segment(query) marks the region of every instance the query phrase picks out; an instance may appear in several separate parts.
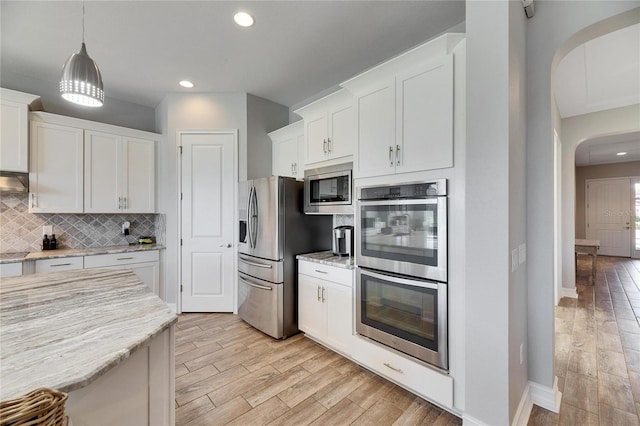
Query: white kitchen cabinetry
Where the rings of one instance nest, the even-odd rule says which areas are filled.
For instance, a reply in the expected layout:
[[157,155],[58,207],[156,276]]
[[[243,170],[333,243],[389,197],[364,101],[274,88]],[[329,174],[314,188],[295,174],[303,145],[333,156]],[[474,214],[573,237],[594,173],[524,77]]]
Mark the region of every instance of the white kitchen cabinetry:
[[35,273],[55,272],[84,269],[84,258],[81,256],[75,256],[71,257],[66,257],[35,260]]
[[353,270],[328,266],[323,264],[299,260],[299,286],[298,307],[299,316],[298,323],[299,328],[309,336],[331,348],[345,355],[349,355],[353,342]]
[[17,276],[21,276],[23,273],[23,266],[22,262],[16,262],[13,263],[0,264],[0,278],[5,278]]
[[304,178],[304,125],[302,120],[294,123],[269,133],[272,143],[272,174],[276,176],[285,176],[294,177],[300,179]]
[[355,97],[358,143],[354,174],[358,178],[413,172],[453,167],[453,114],[454,78],[453,49],[464,37],[458,34],[448,34],[414,49],[372,69],[342,84],[347,89],[353,93]]
[[352,156],[356,137],[356,133],[353,98],[348,91],[342,89],[334,93],[297,110],[295,112],[303,117],[305,129],[305,164],[309,165],[339,158]]
[[83,129],[44,122],[32,121],[30,142],[31,168],[29,178],[29,213],[83,213]]
[[151,140],[145,140],[129,138],[114,134],[86,130],[84,141],[84,212],[89,213],[153,213],[155,209],[155,142]]
[[128,252],[122,253],[87,256],[84,257],[84,269],[94,268],[124,270],[133,270],[140,279],[157,295],[159,295],[159,254],[158,250],[147,250],[149,251]]
[[1,88],[0,94],[0,170],[4,171],[19,172],[29,172],[28,144],[28,134],[29,130],[28,115],[29,104],[38,99],[38,96]]

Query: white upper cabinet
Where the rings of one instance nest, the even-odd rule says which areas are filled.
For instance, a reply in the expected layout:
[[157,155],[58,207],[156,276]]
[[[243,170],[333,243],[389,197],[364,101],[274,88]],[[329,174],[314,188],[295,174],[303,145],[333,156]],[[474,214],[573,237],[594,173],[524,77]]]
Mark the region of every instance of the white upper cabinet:
[[28,117],[29,104],[39,98],[35,95],[28,94],[2,88],[0,91],[0,170],[4,171],[21,172],[29,172],[28,141],[29,126]]
[[272,143],[272,174],[276,176],[285,176],[294,177],[300,179],[304,177],[304,170],[303,166],[304,162],[304,124],[301,120],[269,133]]
[[85,131],[84,152],[84,211],[88,213],[153,213],[155,209],[154,195],[155,155],[154,141],[135,139],[113,134],[91,131]]
[[358,144],[354,168],[354,177],[369,177],[453,167],[454,124],[453,120],[454,76],[454,59],[452,51],[463,38],[461,34],[448,34],[420,46],[372,69],[342,84],[347,89],[353,93],[355,98]]
[[31,154],[31,170],[29,176],[29,213],[83,213],[83,129],[49,123],[32,121],[31,126],[30,150]]
[[295,112],[303,117],[305,129],[305,164],[309,165],[339,158],[352,156],[356,138],[353,99],[348,91],[342,89],[295,111]]
[[30,212],[69,213],[81,212],[92,213],[155,213],[155,143],[159,136],[151,133],[44,113],[31,113],[31,161],[30,186],[31,191]]

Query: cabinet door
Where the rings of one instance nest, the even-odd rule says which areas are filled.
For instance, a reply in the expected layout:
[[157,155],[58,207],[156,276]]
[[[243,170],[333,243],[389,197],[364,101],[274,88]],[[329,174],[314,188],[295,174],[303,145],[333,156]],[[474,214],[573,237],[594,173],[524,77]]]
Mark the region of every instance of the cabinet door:
[[300,133],[302,134],[297,135],[296,139],[297,151],[297,157],[294,169],[296,173],[295,176],[298,179],[304,179],[304,168],[305,160],[304,162],[305,154],[304,137],[304,133]]
[[316,118],[306,121],[305,120],[306,160],[307,164],[315,163],[323,161],[327,158],[328,151],[327,142],[327,133],[328,131],[327,116],[328,115],[324,114]]
[[322,339],[325,335],[326,324],[325,317],[325,307],[322,301],[322,292],[323,282],[315,278],[300,274],[298,281],[298,325],[299,329],[310,335]]
[[366,94],[359,96],[357,100],[358,151],[356,171],[356,177],[365,177],[391,174],[395,173],[395,79],[390,79]]
[[352,288],[334,283],[329,282],[325,282],[325,298],[327,325],[326,343],[345,354],[349,354],[353,346],[353,301]]
[[396,172],[408,172],[453,167],[453,54],[434,61],[408,71],[397,77],[397,138],[399,150],[396,154]]
[[85,134],[84,147],[84,213],[121,213],[122,197],[121,193],[123,172],[121,159],[122,155],[122,138],[116,135],[91,131],[86,130]]
[[4,171],[23,172],[28,172],[28,108],[26,104],[10,101],[2,98],[0,106],[0,170]]
[[353,148],[355,144],[355,124],[354,109],[352,105],[347,106],[337,109],[329,113],[329,123],[330,127],[329,131],[330,139],[328,143],[328,149],[330,158],[338,158],[353,155]]
[[123,138],[123,168],[124,172],[123,179],[123,211],[130,213],[155,213],[155,141],[129,138]]
[[277,142],[277,149],[278,154],[277,159],[277,164],[276,175],[283,176],[296,177],[295,168],[298,158],[298,142],[297,137],[291,137]]
[[83,213],[83,130],[75,128],[33,121],[31,125],[31,160],[29,213]]

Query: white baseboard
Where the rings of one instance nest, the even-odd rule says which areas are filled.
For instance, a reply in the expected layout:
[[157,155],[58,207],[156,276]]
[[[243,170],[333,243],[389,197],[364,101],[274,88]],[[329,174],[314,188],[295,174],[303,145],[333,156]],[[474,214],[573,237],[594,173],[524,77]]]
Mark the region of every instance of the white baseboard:
[[176,313],[177,311],[177,304],[175,303],[166,303],[168,307],[172,310],[172,312]]
[[516,413],[512,422],[512,426],[526,426],[528,422],[533,406],[533,402],[531,398],[531,387],[529,382],[525,387],[519,404]]
[[533,382],[529,382],[531,399],[534,404],[555,413],[559,413],[561,403],[562,395],[558,388],[558,380],[555,376],[553,387],[544,386]]
[[467,414],[463,414],[463,426],[487,426],[487,424]]
[[577,290],[574,286],[573,288],[568,288],[562,287],[560,294],[560,298],[565,297],[574,298],[578,298],[578,295]]

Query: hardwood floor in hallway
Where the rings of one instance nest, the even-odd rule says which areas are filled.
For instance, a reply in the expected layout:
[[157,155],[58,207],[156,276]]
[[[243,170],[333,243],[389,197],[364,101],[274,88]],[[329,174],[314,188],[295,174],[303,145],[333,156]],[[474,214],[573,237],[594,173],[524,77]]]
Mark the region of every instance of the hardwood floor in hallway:
[[555,367],[559,388],[563,394],[560,413],[556,414],[535,406],[530,417],[529,425],[639,425],[640,401],[640,270],[640,260],[633,259],[598,256],[596,283],[592,284],[590,258],[581,255],[578,262],[577,299],[563,298],[556,308],[555,339]]
[[433,405],[299,334],[283,341],[277,341],[254,329],[232,314],[181,314],[176,329],[176,425],[292,425],[461,425],[461,419]]

